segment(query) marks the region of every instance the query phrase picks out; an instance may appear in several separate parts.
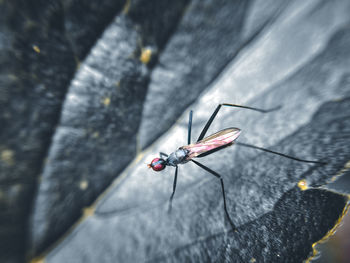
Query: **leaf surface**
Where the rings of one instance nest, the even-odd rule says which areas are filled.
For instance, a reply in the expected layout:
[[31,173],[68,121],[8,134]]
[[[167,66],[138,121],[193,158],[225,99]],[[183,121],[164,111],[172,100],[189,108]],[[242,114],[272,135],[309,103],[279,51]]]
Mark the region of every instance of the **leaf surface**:
[[[261,262],[301,262],[313,254],[313,244],[331,233],[346,210],[348,199],[343,193],[327,190],[327,185],[341,175],[349,173],[350,57],[349,2],[344,0],[331,1],[241,1],[183,0],[179,1],[145,0],[84,2],[72,0],[62,1],[0,1],[0,45],[1,84],[0,91],[0,262],[22,262],[44,251],[46,262],[107,262],[178,261]],[[178,184],[171,215],[166,212],[171,191],[174,171],[170,168],[157,174],[145,167],[160,151],[170,153],[186,143],[188,111],[194,109],[192,140],[196,139],[217,104],[227,102],[268,109],[282,104],[282,109],[266,114],[223,107],[206,135],[228,127],[237,127],[243,130],[238,140],[301,158],[326,161],[326,165],[302,163],[236,145],[199,160],[224,177],[229,212],[239,231],[232,233],[224,215],[220,184],[216,178],[190,163],[179,167]],[[307,190],[300,189],[301,183],[307,183]],[[84,211],[86,215],[72,228]]]

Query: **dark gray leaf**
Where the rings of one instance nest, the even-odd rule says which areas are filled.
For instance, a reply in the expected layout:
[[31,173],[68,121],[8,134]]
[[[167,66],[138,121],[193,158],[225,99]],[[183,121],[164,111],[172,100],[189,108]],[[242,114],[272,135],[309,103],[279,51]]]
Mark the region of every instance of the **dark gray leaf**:
[[[158,6],[156,0],[153,4],[159,7],[154,10],[154,16],[137,16],[135,20],[132,15],[144,7],[145,1],[139,1],[129,9],[130,15],[118,15],[105,31],[79,69],[72,81],[64,103],[62,109],[60,122],[57,126],[49,152],[47,161],[42,173],[42,180],[35,201],[31,226],[30,239],[32,254],[44,248],[70,227],[81,214],[82,208],[90,204],[111,182],[115,177],[136,156],[136,136],[140,121],[143,103],[147,89],[150,71],[145,60],[141,58],[144,49],[152,48],[152,52],[157,52],[164,44],[166,34],[175,26],[187,1],[168,2]],[[172,8],[172,16],[167,17],[166,25],[160,20],[164,11],[168,9],[170,4]],[[163,31],[156,30],[161,26],[165,27]],[[146,47],[139,46],[143,44],[150,45]]]
[[[301,262],[313,254],[312,246],[333,230],[346,208],[349,197],[325,189],[329,183],[349,171],[350,113],[350,2],[345,0],[277,1],[171,0],[84,1],[67,0],[61,1],[2,1],[0,5],[0,71],[0,262],[24,262],[26,254],[32,257],[45,250],[62,236],[86,210],[83,220],[47,252],[46,262],[94,262],[186,261],[251,262]],[[326,165],[302,163],[237,145],[200,159],[202,163],[223,175],[229,212],[239,231],[233,233],[224,215],[220,184],[216,178],[190,163],[179,167],[178,184],[171,215],[167,213],[168,199],[172,191],[173,169],[156,174],[145,166],[161,151],[169,153],[187,142],[188,105],[194,110],[193,140],[197,137],[216,105],[223,102],[242,104],[264,108],[283,106],[280,110],[266,114],[223,107],[207,134],[232,126],[243,129],[239,141],[256,145],[301,158],[326,161]],[[117,181],[89,208],[118,175]],[[301,182],[308,184],[307,191],[300,190]]]

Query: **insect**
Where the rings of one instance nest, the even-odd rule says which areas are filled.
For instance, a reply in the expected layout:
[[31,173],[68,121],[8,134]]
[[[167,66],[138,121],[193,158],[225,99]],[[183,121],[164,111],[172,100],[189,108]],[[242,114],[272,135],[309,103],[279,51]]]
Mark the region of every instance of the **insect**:
[[191,132],[193,111],[190,111],[189,115],[188,130],[188,145],[180,147],[174,152],[169,155],[160,151],[160,157],[154,158],[148,166],[157,172],[163,170],[167,166],[171,166],[175,167],[175,173],[173,185],[173,191],[170,197],[169,204],[169,211],[171,211],[172,203],[176,188],[178,171],[178,164],[184,164],[190,161],[194,163],[220,180],[225,214],[233,230],[237,230],[228,212],[227,208],[223,176],[195,160],[193,159],[206,156],[233,144],[252,148],[270,153],[275,154],[301,162],[325,164],[322,162],[305,160],[294,157],[267,149],[244,143],[235,142],[242,131],[238,128],[227,128],[217,132],[209,136],[204,137],[217,114],[222,106],[235,107],[257,111],[263,113],[267,113],[281,108],[281,106],[266,110],[234,104],[222,103],[217,106],[204,127],[195,143],[191,144]]

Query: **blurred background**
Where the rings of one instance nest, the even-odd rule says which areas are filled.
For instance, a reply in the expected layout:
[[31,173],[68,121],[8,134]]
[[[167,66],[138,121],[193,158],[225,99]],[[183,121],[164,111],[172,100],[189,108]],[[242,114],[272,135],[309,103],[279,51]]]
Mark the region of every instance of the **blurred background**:
[[[298,0],[287,1],[255,0],[108,0],[94,1],[60,0],[12,1],[2,0],[0,7],[0,262],[99,262],[182,261],[203,262],[207,261],[244,262],[251,255],[250,262],[300,262],[312,256],[311,245],[324,237],[344,211],[350,194],[350,122],[350,0]],[[197,136],[217,104],[225,102],[248,105],[267,109],[282,104],[282,109],[271,114],[261,115],[240,110],[222,109],[207,134],[232,126],[242,128],[241,141],[307,159],[327,160],[327,167],[301,165],[245,149],[235,147],[205,160],[205,164],[224,175],[229,206],[236,225],[254,229],[250,224],[260,224],[264,238],[255,236],[249,246],[244,243],[245,236],[227,237],[221,201],[217,197],[218,185],[195,167],[181,168],[173,216],[169,217],[165,212],[172,187],[173,171],[155,175],[144,167],[161,151],[169,153],[186,143],[188,111],[194,109],[193,136]],[[350,262],[350,217],[348,212],[333,236],[315,248],[320,252],[311,262]],[[302,204],[306,206],[304,223],[290,222],[277,212],[276,220],[265,225],[261,221],[294,191],[298,192]],[[300,180],[306,180],[310,188],[331,190],[315,196],[314,204],[297,191]],[[283,205],[286,214],[297,211],[297,201]],[[292,234],[283,239],[283,229],[291,223]],[[271,225],[276,227],[275,231],[268,231]],[[295,247],[282,245],[291,242]]]

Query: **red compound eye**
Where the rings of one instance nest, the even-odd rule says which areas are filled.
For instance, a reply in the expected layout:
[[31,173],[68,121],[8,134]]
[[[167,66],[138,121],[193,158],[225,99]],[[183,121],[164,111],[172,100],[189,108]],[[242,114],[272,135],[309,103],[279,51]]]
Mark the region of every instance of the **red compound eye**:
[[155,171],[160,171],[164,169],[166,165],[165,160],[161,158],[156,158],[152,160],[151,164],[147,165]]

